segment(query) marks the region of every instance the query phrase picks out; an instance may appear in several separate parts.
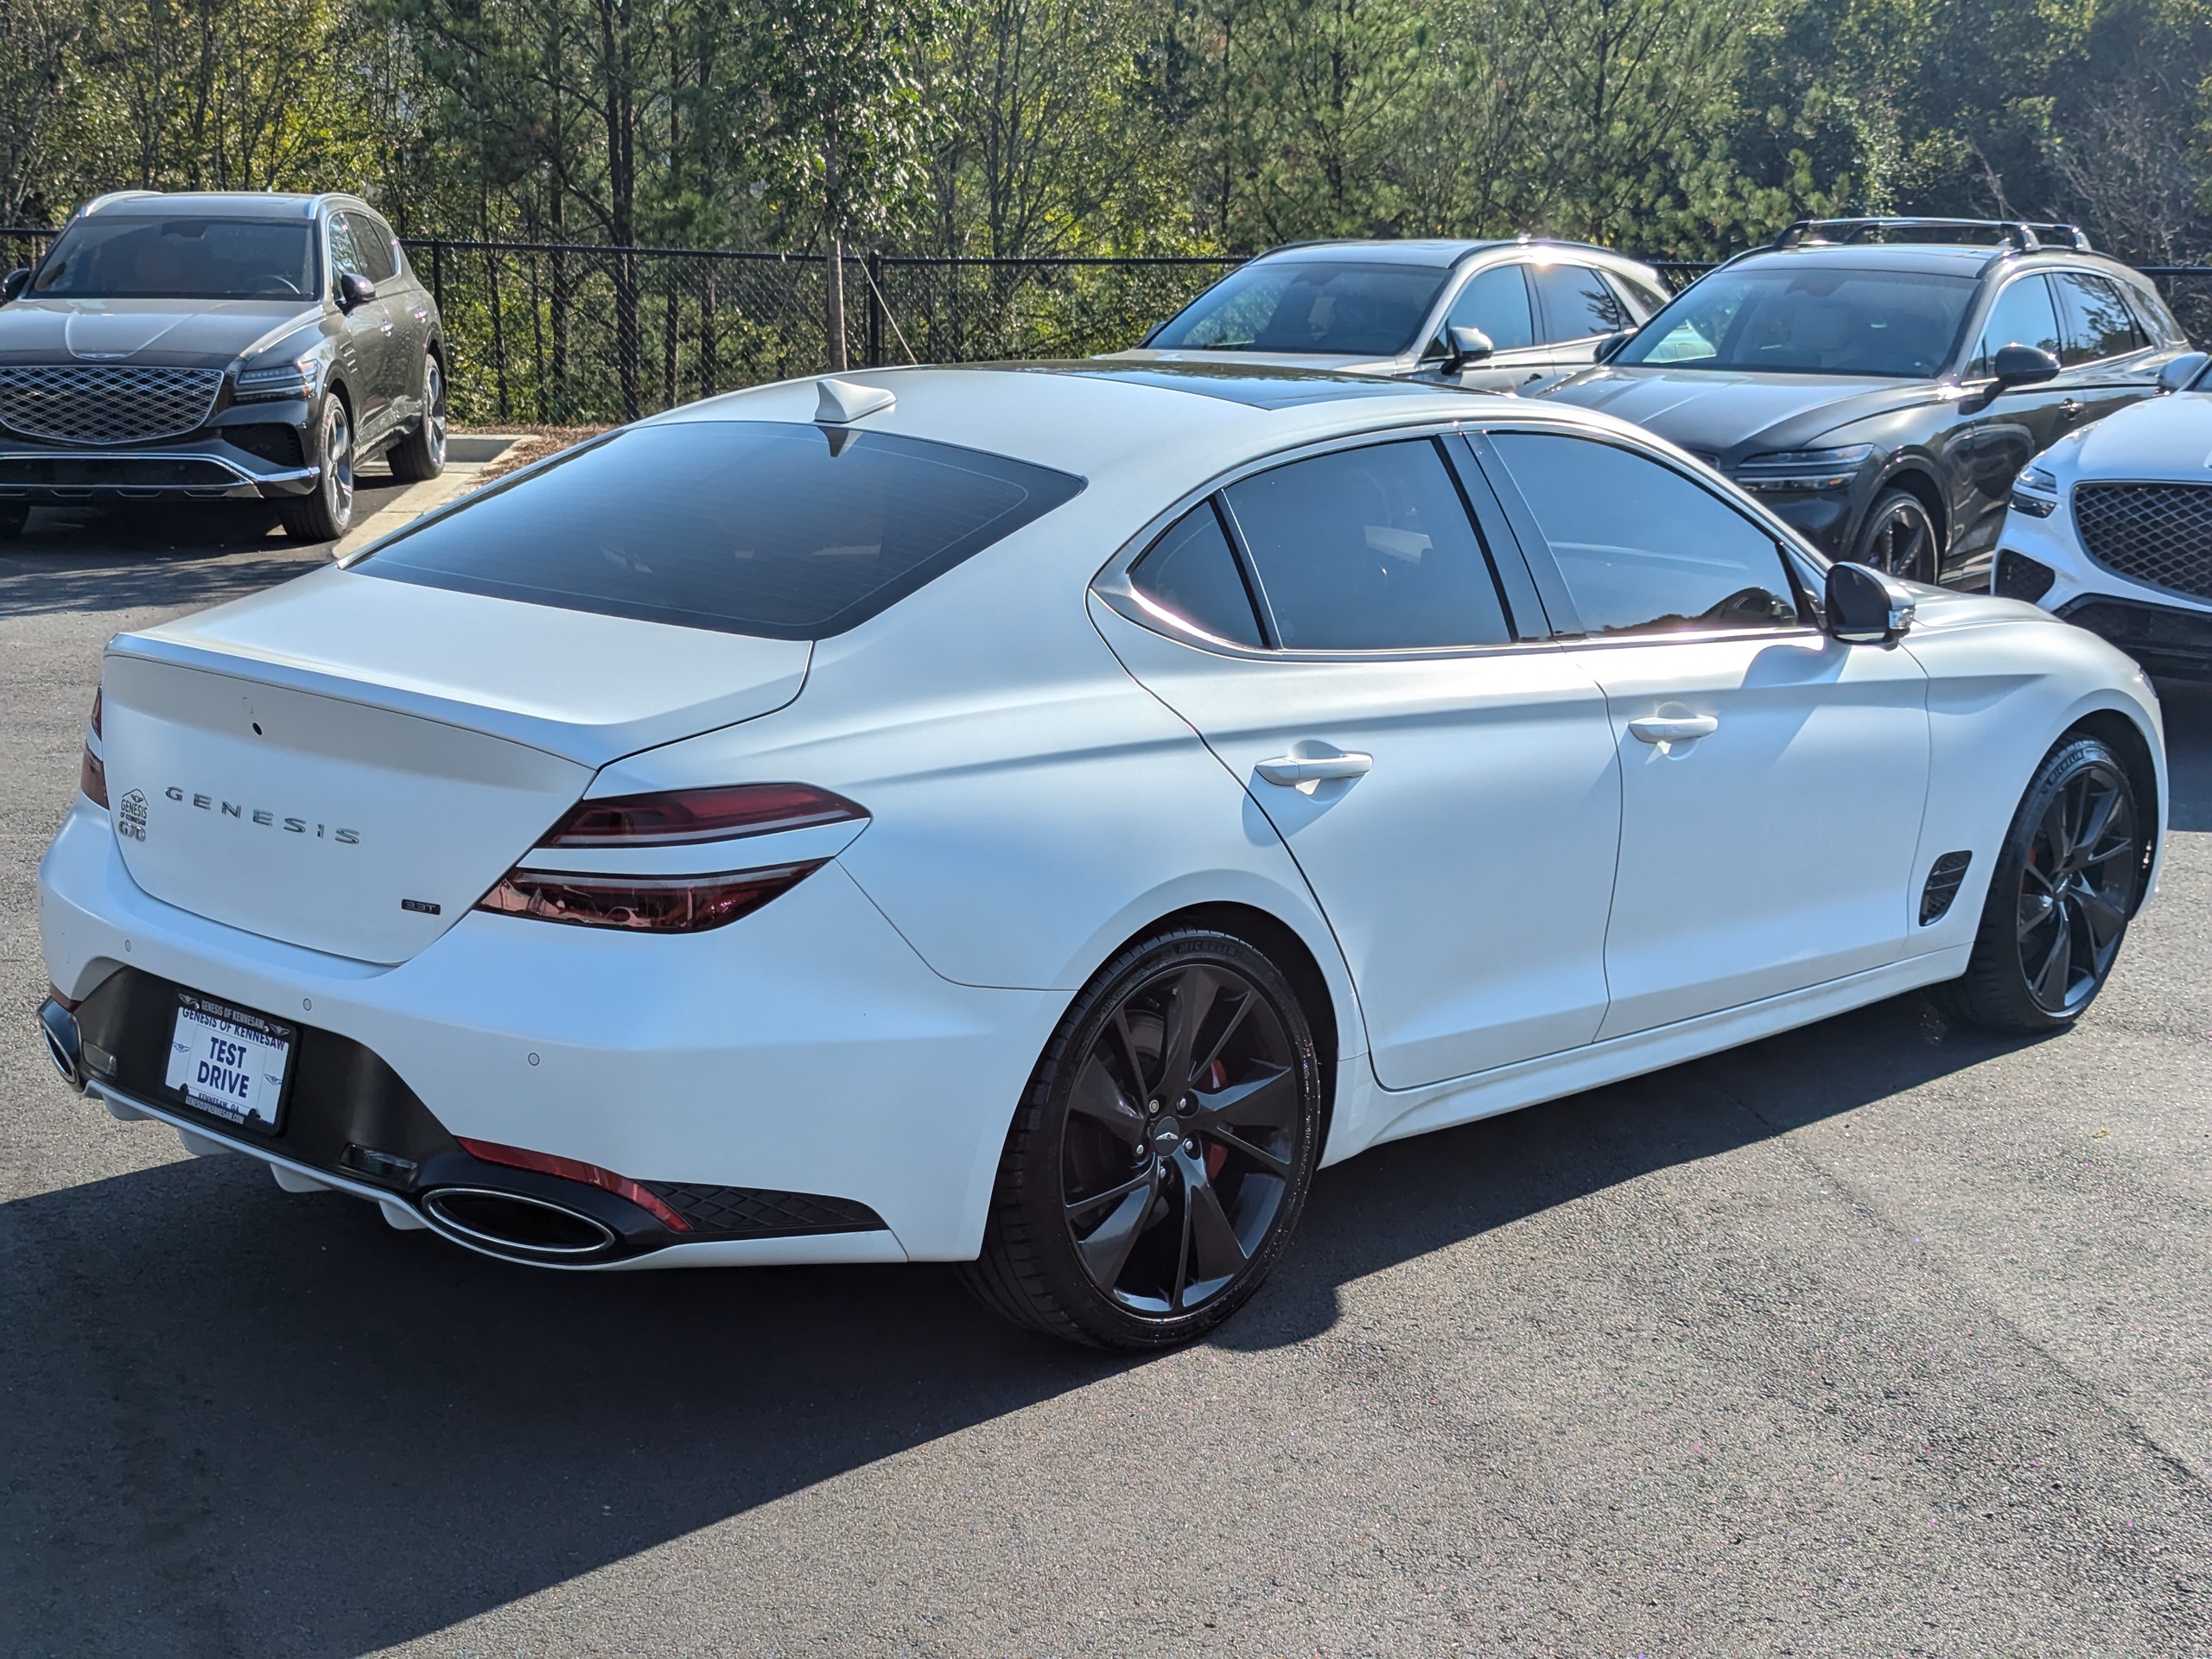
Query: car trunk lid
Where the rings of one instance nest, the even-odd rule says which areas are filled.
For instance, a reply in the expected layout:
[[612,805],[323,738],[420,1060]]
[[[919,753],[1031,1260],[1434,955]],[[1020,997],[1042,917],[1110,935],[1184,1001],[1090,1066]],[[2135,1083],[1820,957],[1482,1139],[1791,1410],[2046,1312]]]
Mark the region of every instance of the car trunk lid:
[[623,754],[768,712],[790,702],[804,679],[808,645],[573,613],[329,573],[111,644],[103,677],[105,755],[119,848],[133,879],[153,896],[206,918],[311,949],[386,965],[407,960],[463,915],[586,788],[600,766]]

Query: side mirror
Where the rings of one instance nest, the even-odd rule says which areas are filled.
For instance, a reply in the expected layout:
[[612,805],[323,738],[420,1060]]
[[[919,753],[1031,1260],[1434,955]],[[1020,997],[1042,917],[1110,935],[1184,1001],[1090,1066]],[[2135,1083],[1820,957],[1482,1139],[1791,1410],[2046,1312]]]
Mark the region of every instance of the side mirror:
[[1852,644],[1891,645],[1911,626],[1916,604],[1911,593],[1893,579],[1863,564],[1841,563],[1830,566],[1826,580],[1825,605],[1827,631],[1835,639]]
[[2158,382],[2161,392],[2175,392],[2191,389],[2208,365],[2212,365],[2212,357],[2204,353],[2191,351],[2176,358],[2164,366],[2158,374]]
[[1593,360],[1598,365],[1607,364],[1616,357],[1635,336],[1638,331],[1634,329],[1624,329],[1605,336],[1598,342],[1594,349]]
[[10,271],[0,282],[0,302],[13,301],[20,296],[28,285],[33,272],[28,268],[21,268]]
[[374,283],[360,274],[349,272],[340,275],[337,283],[337,299],[341,310],[348,312],[373,300],[378,293]]
[[1449,345],[1443,364],[1445,372],[1456,372],[1468,364],[1492,355],[1497,348],[1491,338],[1480,329],[1470,325],[1457,325],[1447,327],[1446,336]]
[[2061,366],[2057,359],[2046,350],[2015,343],[2001,346],[1995,355],[1992,370],[2000,389],[2041,383],[2057,376]]

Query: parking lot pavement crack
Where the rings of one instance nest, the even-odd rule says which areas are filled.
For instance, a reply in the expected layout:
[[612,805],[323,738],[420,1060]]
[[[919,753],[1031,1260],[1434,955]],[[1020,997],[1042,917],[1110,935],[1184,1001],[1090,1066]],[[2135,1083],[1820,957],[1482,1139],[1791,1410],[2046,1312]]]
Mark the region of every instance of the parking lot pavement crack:
[[2197,1497],[2212,1503],[2212,1480],[2185,1455],[2163,1441],[2150,1427],[2041,1338],[1980,1294],[1944,1253],[1896,1221],[1869,1191],[1857,1186],[1835,1167],[1821,1166],[1799,1142],[1796,1126],[1776,1121],[1719,1080],[1717,1065],[1700,1063],[1707,1087],[1765,1130],[1767,1138],[1823,1189],[1830,1190],[1846,1207],[1866,1217],[1904,1250],[1919,1254],[1942,1283],[1978,1316],[1986,1317],[2087,1397],[2094,1399],[2108,1419],[2151,1457],[2171,1468]]

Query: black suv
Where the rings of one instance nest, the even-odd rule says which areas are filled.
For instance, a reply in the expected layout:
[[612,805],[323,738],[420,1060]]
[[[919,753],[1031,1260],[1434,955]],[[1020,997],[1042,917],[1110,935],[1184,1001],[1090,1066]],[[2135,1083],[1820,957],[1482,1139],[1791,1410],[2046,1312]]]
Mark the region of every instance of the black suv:
[[1770,245],[1735,257],[1692,284],[1641,328],[1606,341],[1598,365],[1542,393],[1624,417],[1679,445],[1762,499],[1823,552],[1922,582],[1983,587],[2014,478],[2031,457],[2071,430],[2159,391],[2159,370],[2189,347],[2182,331],[2150,282],[2124,264],[2094,253],[2079,227],[2020,222],[1881,218],[1798,222]]
[[342,535],[353,518],[354,467],[381,450],[401,480],[429,479],[443,468],[446,435],[445,349],[437,311],[385,222],[353,196],[130,193],[102,196],[79,210],[35,267],[7,276],[0,303],[0,534],[16,534],[37,501],[134,499],[270,499],[291,536],[320,541]]

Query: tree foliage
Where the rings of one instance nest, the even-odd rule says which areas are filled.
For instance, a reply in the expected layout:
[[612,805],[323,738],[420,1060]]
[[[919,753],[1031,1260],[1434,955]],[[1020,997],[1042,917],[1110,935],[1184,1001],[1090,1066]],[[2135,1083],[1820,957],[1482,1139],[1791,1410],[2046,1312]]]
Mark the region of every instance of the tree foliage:
[[1313,235],[1551,232],[1690,256],[1732,247],[1807,212],[1908,211],[2082,219],[2103,245],[2144,259],[2193,260],[2212,249],[2212,11],[2206,0],[0,0],[0,216],[38,223],[108,188],[350,188],[371,195],[407,230],[627,245],[762,245],[804,251],[849,244],[1000,256],[1248,249]]

